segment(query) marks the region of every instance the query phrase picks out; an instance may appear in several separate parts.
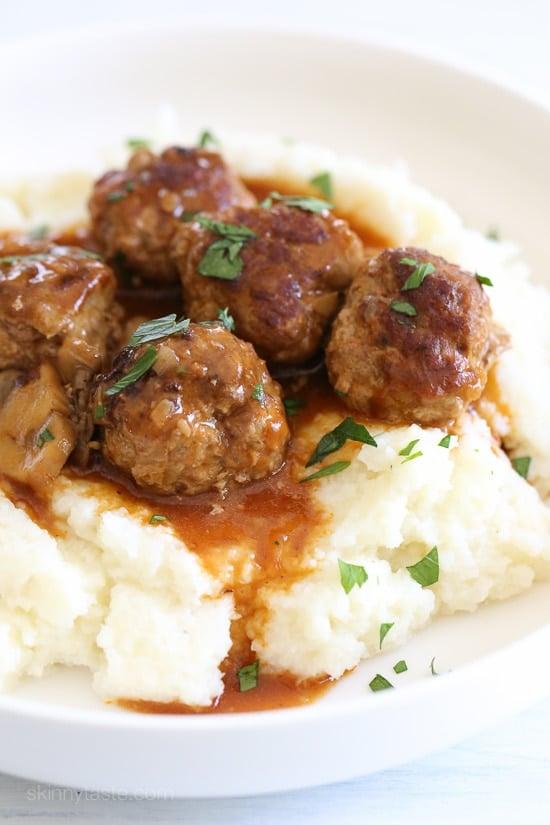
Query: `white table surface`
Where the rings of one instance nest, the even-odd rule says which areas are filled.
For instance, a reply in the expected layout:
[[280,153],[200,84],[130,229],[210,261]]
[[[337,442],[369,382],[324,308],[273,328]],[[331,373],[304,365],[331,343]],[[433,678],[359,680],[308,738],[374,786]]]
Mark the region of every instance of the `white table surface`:
[[[248,825],[252,823],[296,825],[312,822],[323,825],[369,822],[375,825],[484,823],[546,825],[550,824],[550,700],[492,730],[445,752],[369,778],[313,790],[256,798],[209,801],[190,801],[99,798],[98,794],[83,794],[0,775],[0,823],[74,823],[125,822]],[[269,24],[345,33],[351,31],[436,53],[510,82],[550,105],[550,52],[547,39],[550,28],[550,3],[546,0],[400,0],[329,0],[279,0],[271,5],[257,0],[208,0],[207,13],[196,14],[200,4],[176,0],[94,0],[93,4],[66,0],[21,0],[3,3],[0,18],[0,42],[22,35],[101,22],[172,17]]]

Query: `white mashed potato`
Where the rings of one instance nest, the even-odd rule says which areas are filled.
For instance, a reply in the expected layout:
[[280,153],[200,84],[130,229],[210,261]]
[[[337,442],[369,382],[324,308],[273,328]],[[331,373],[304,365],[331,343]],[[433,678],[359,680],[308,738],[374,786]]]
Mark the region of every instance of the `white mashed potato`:
[[[331,170],[337,208],[352,214],[399,245],[419,245],[492,278],[495,288],[489,291],[496,319],[511,333],[512,347],[501,357],[497,370],[501,406],[492,416],[513,455],[531,455],[530,486],[514,470],[480,417],[467,415],[448,449],[438,445],[445,432],[413,426],[390,429],[378,437],[378,447],[363,446],[345,472],[319,481],[316,494],[331,515],[330,531],[311,549],[311,571],[290,587],[275,583],[262,586],[246,629],[265,670],[293,672],[297,677],[338,676],[378,651],[380,624],[393,623],[383,648],[398,647],[437,614],[474,609],[487,600],[507,598],[528,588],[535,580],[550,579],[550,511],[543,499],[550,494],[550,293],[533,284],[513,245],[491,241],[465,227],[451,208],[410,182],[402,169],[374,168],[361,161],[339,157],[327,150],[264,137],[234,136],[223,140],[223,153],[243,176],[285,179],[299,185],[321,170]],[[214,576],[166,525],[150,525],[119,507],[108,507],[95,496],[92,482],[58,481],[53,502],[65,534],[54,538],[0,496],[0,688],[7,689],[24,675],[39,675],[51,664],[87,665],[93,673],[95,690],[105,699],[135,698],[208,706],[223,689],[220,666],[230,647],[230,627],[236,616],[231,589],[232,567]],[[0,187],[0,227],[62,226],[84,217],[87,195],[96,169],[37,182]],[[423,589],[405,569],[438,546],[440,572],[438,584]],[[340,583],[338,559],[364,566],[369,580],[346,594]],[[404,463],[398,451],[415,438],[422,456]],[[159,137],[159,145],[177,139],[167,126]],[[114,154],[108,162],[125,162]]]

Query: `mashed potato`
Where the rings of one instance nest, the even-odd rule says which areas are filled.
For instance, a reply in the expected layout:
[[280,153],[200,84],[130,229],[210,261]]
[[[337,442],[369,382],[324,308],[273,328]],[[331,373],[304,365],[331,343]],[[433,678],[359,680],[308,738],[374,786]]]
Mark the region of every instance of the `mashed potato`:
[[[226,137],[222,151],[243,176],[285,179],[298,186],[323,169],[332,171],[336,206],[401,245],[418,245],[491,277],[495,285],[489,292],[496,318],[511,333],[512,347],[500,359],[497,370],[498,395],[482,409],[513,455],[531,455],[530,485],[523,480],[498,448],[486,423],[474,413],[466,416],[447,449],[439,444],[445,432],[413,426],[390,429],[378,436],[378,447],[362,446],[345,472],[318,482],[315,495],[331,515],[329,531],[311,548],[310,571],[290,586],[275,581],[261,585],[246,630],[265,670],[290,672],[303,679],[328,674],[335,678],[378,651],[380,624],[393,623],[383,648],[398,647],[437,614],[474,609],[487,600],[506,598],[529,587],[536,579],[550,579],[550,511],[543,499],[550,494],[550,325],[550,293],[532,283],[512,244],[494,242],[467,228],[449,207],[409,181],[403,169],[382,169],[320,149],[267,137]],[[94,687],[104,699],[134,698],[208,705],[224,690],[220,666],[229,650],[236,610],[231,591],[235,579],[253,575],[249,548],[234,548],[235,563],[213,575],[166,524],[148,525],[146,509],[141,515],[103,502],[92,482],[60,479],[54,491],[54,506],[61,534],[54,538],[0,495],[0,687],[7,690],[22,675],[40,675],[50,664],[86,665],[94,673]],[[0,186],[0,227],[22,228],[44,223],[60,227],[83,217],[91,179],[98,169],[46,181]],[[406,570],[437,545],[441,572],[436,586],[422,588]],[[340,583],[338,559],[364,566],[368,581],[346,594]],[[416,438],[421,456],[403,463],[399,450]],[[325,432],[339,422],[321,415],[314,432]],[[164,143],[177,137],[165,130],[158,141]]]

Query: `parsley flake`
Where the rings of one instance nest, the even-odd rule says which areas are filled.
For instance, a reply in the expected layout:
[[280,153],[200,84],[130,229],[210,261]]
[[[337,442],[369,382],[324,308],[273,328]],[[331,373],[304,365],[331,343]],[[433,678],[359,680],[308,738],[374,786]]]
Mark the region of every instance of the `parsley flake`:
[[51,228],[46,224],[42,224],[34,227],[28,233],[28,237],[33,240],[43,240],[48,234]]
[[127,139],[126,144],[128,148],[133,151],[141,149],[149,149],[151,145],[151,141],[147,139],[136,137],[131,137]]
[[47,427],[38,433],[37,440],[37,444],[39,448],[43,447],[45,443],[55,440],[55,437]]
[[498,228],[494,227],[488,229],[486,233],[486,237],[490,240],[495,241],[499,241],[500,239],[500,232]]
[[197,145],[201,148],[206,148],[208,144],[212,144],[219,145],[220,141],[216,137],[210,130],[203,130],[199,136]]
[[328,476],[341,472],[349,467],[351,463],[350,461],[338,461],[324,467],[310,475],[302,479],[301,478],[301,483],[307,482]]
[[336,451],[342,447],[348,439],[354,441],[377,447],[377,443],[365,426],[357,422],[349,415],[336,427],[321,438],[317,446],[306,464],[306,468],[321,461],[328,455]]
[[98,403],[94,409],[94,411],[93,415],[94,421],[98,421],[104,418],[105,414],[105,408],[103,404],[102,403]]
[[450,447],[451,439],[452,436],[450,434],[446,434],[438,443],[438,447],[439,446],[443,448],[448,448]]
[[235,322],[233,317],[229,313],[228,307],[218,309],[217,318],[223,325],[228,331],[233,332],[235,329]]
[[522,478],[527,479],[530,466],[532,460],[530,456],[524,456],[520,457],[512,458],[511,462],[514,469]]
[[106,197],[107,202],[117,202],[127,197],[128,191],[115,190],[106,194],[108,195]]
[[169,315],[147,321],[139,325],[131,337],[128,345],[132,347],[137,347],[145,343],[161,339],[171,335],[180,334],[187,332],[190,324],[189,319],[180,318],[176,321],[176,314],[173,313]]
[[403,464],[416,459],[423,456],[423,452],[421,451],[417,451],[409,455],[402,460],[401,464]]
[[331,176],[328,171],[324,171],[311,178],[309,182],[312,186],[319,190],[324,197],[330,200],[333,196],[333,189]]
[[410,441],[406,446],[399,451],[399,455],[402,456],[409,456],[416,445],[419,441],[419,439],[415,439],[415,440]]
[[239,688],[240,692],[245,692],[257,688],[259,677],[259,660],[256,660],[252,663],[242,667],[238,670],[237,675],[239,682]]
[[394,621],[390,623],[383,623],[380,625],[379,638],[379,646],[382,650],[382,645],[385,638],[388,633],[394,625]]
[[368,580],[368,576],[367,572],[363,566],[349,563],[346,562],[341,559],[338,559],[338,563],[340,576],[340,582],[346,594],[350,593],[354,586],[361,587]]
[[404,257],[400,261],[401,264],[414,267],[414,269],[401,288],[401,291],[406,291],[420,287],[427,276],[435,272],[435,266],[431,263],[427,262],[423,263],[418,262],[416,259]]
[[154,524],[162,522],[169,520],[167,516],[162,514],[152,514],[149,520],[149,523],[153,525]]
[[250,397],[256,400],[260,403],[263,404],[265,400],[265,392],[263,384],[259,382],[255,385]]
[[255,233],[246,226],[230,224],[198,215],[195,219],[204,228],[218,235],[219,239],[210,244],[198,265],[198,272],[205,277],[214,277],[227,280],[233,280],[242,272],[243,262],[240,253],[245,243],[257,237]]
[[371,691],[376,692],[381,691],[387,689],[393,688],[393,686],[385,677],[378,673],[371,681],[369,684]]
[[479,284],[482,285],[493,287],[494,285],[492,281],[489,277],[481,275],[480,274],[476,272],[475,277]]
[[423,587],[426,587],[437,583],[439,579],[439,562],[437,546],[434,546],[427,555],[415,564],[407,568],[412,578]]
[[413,317],[417,315],[417,311],[414,306],[407,302],[398,300],[393,300],[390,305],[390,308],[395,312],[403,314],[408,316]]
[[157,352],[154,347],[149,347],[145,352],[135,363],[128,372],[124,375],[114,384],[106,390],[105,395],[112,396],[117,394],[141,378],[151,368],[157,357]]
[[400,674],[407,671],[409,669],[405,660],[399,660],[393,667],[393,669],[396,674]]
[[285,409],[288,416],[296,416],[305,405],[305,401],[300,399],[286,398],[284,402]]
[[275,200],[287,206],[296,208],[313,213],[323,213],[324,211],[333,209],[335,206],[327,201],[312,197],[293,195],[285,196],[273,190],[266,199],[260,203],[261,207],[269,209]]

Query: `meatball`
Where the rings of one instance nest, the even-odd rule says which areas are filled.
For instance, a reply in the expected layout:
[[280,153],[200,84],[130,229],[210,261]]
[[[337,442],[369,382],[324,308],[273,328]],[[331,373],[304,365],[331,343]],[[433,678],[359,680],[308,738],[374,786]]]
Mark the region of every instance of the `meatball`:
[[29,371],[46,361],[54,365],[71,400],[72,415],[79,432],[80,459],[85,460],[84,446],[90,427],[88,412],[89,387],[94,374],[105,368],[107,358],[119,333],[119,311],[114,302],[116,282],[113,272],[93,254],[76,247],[61,246],[48,242],[26,242],[13,240],[5,240],[0,247],[0,369],[14,369]]
[[96,182],[89,203],[93,235],[109,262],[122,262],[125,269],[145,280],[168,282],[179,280],[177,271],[169,253],[171,239],[184,213],[197,211],[210,212],[223,210],[234,205],[253,206],[256,202],[253,195],[227,166],[219,154],[201,149],[187,149],[172,146],[157,156],[148,150],[140,150],[131,157],[126,170],[107,172]]
[[328,211],[318,214],[282,204],[267,208],[259,207],[247,210],[237,207],[223,216],[224,222],[248,228],[256,235],[247,239],[241,246],[242,271],[231,280],[201,275],[201,263],[206,251],[217,239],[216,235],[196,222],[181,227],[174,241],[174,256],[179,266],[184,292],[184,302],[187,314],[195,320],[216,318],[219,308],[228,307],[235,321],[237,334],[254,345],[259,354],[271,362],[293,364],[305,362],[318,351],[330,321],[338,311],[341,292],[351,281],[364,259],[364,250],[361,242],[344,221],[333,217]]
[[[289,435],[279,386],[273,380],[251,346],[235,337],[219,323],[207,325],[191,324],[186,332],[134,348],[126,347],[116,360],[112,372],[101,379],[95,392],[96,416],[103,429],[102,450],[105,458],[131,477],[137,485],[155,493],[169,495],[192,495],[213,490],[221,491],[230,484],[242,484],[271,475],[281,467]],[[140,365],[150,365],[141,378],[117,392],[116,382]]]
[[40,492],[58,475],[76,444],[76,430],[71,419],[69,402],[57,372],[51,364],[45,363],[25,374],[14,370],[6,370],[0,373],[0,472],[12,480],[29,485]]
[[326,353],[327,368],[332,385],[350,407],[367,415],[391,421],[414,421],[424,425],[440,425],[454,421],[469,403],[480,397],[486,383],[488,371],[505,341],[505,337],[493,323],[490,305],[482,287],[473,275],[422,249],[406,248],[386,250],[369,262],[351,286],[344,306],[335,321]]

